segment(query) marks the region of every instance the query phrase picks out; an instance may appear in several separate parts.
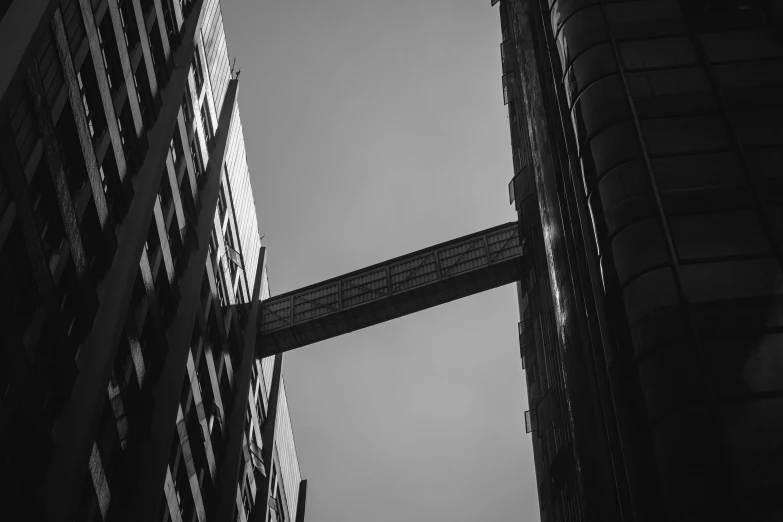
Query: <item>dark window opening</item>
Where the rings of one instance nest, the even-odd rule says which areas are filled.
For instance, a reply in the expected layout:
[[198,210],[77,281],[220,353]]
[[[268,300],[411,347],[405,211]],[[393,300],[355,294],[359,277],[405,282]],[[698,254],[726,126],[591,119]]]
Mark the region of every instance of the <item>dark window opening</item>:
[[86,166],[82,152],[77,130],[70,104],[66,104],[62,112],[55,128],[63,170],[73,199],[76,200],[80,192],[88,181]]
[[168,69],[159,30],[157,26],[158,22],[156,19],[149,35],[148,35],[153,67],[157,80],[159,88],[162,88],[168,82]]
[[120,2],[119,8],[120,20],[126,45],[129,51],[133,49],[139,42],[139,34],[138,27],[136,23],[135,15],[133,11],[132,0],[124,0]]
[[123,78],[122,69],[116,42],[114,36],[113,28],[110,16],[105,16],[101,24],[97,29],[97,34],[101,51],[101,59],[107,75],[109,86],[112,91],[116,91],[123,83]]
[[97,142],[106,128],[106,122],[105,115],[96,76],[94,68],[89,60],[85,60],[85,65],[77,74],[77,80],[79,87],[83,106],[91,136]]
[[196,85],[196,91],[200,92],[203,84],[203,80],[204,80],[201,62],[201,54],[197,45],[192,62],[192,68],[194,76],[194,80]]
[[201,119],[204,133],[204,137],[208,145],[214,136],[214,133],[211,118],[210,118],[206,102],[205,102],[201,109]]

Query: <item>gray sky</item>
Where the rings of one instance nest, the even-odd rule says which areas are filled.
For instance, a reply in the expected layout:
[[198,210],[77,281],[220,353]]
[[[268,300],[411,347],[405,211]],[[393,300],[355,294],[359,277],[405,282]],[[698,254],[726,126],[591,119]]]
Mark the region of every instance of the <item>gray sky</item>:
[[[501,89],[499,13],[484,0],[291,0],[282,2],[222,0],[229,51],[241,70],[240,105],[261,234],[266,234],[270,288],[275,295],[516,218],[506,190],[512,171],[507,118]],[[283,368],[302,475],[309,480],[307,519],[314,522],[423,521],[475,522],[538,521],[538,514],[530,435],[525,435],[523,417],[527,402],[516,331],[518,318],[514,286],[507,286],[286,354]]]

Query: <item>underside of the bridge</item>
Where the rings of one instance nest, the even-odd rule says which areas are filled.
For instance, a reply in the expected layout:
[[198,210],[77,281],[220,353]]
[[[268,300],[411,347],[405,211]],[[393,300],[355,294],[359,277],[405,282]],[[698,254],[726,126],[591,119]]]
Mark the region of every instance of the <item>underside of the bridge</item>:
[[514,282],[522,279],[524,241],[520,236],[518,222],[512,222],[462,237],[269,299],[262,303],[260,327],[256,345],[256,356],[260,358],[280,353],[373,325]]

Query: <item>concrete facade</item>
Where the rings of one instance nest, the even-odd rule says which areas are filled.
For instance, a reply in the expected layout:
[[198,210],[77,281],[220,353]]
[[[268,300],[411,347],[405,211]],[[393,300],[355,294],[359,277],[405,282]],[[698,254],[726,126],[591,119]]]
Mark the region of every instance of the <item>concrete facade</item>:
[[269,297],[265,268],[265,250],[260,244],[238,105],[238,81],[232,77],[218,0],[52,0],[14,3],[0,14],[0,46],[5,50],[0,83],[0,272],[4,294],[0,350],[0,465],[4,471],[0,495],[5,513],[24,513],[31,520],[173,520],[298,520],[305,514],[298,492],[307,485],[300,479],[279,360],[274,387],[270,360],[256,360],[254,349],[259,300]]

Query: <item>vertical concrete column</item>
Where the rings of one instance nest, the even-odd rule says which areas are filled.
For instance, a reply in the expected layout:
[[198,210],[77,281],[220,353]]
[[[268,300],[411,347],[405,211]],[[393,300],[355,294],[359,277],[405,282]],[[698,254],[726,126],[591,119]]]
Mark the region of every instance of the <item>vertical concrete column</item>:
[[301,480],[299,485],[299,489],[297,506],[297,510],[295,522],[304,522],[305,520],[306,499],[308,480]]
[[[96,77],[106,119],[107,128],[110,138],[113,152],[116,159],[119,176],[121,183],[126,184],[127,165],[120,134],[118,122],[114,107],[111,91],[109,87],[107,74],[103,64],[100,43],[90,0],[78,0],[80,7]],[[118,39],[118,44],[123,41]]]
[[65,230],[70,246],[71,254],[77,274],[80,278],[84,277],[86,270],[86,257],[83,246],[77,217],[63,167],[50,109],[47,102],[45,91],[36,62],[33,62],[28,70],[26,81],[33,104],[33,109],[36,117],[43,146],[45,160],[51,176]]
[[262,456],[265,468],[265,475],[258,485],[255,506],[250,519],[254,522],[262,522],[266,520],[266,514],[268,507],[268,498],[273,494],[270,490],[273,461],[276,422],[282,369],[283,354],[279,353],[275,355],[273,371],[268,401],[267,416],[262,437]]
[[171,47],[166,30],[166,24],[160,0],[154,0],[154,6],[158,23],[158,27],[163,48],[163,53],[167,64],[170,63],[171,57]]
[[128,49],[124,43],[125,39],[123,31],[121,17],[117,0],[108,0],[108,8],[111,19],[119,55],[127,92],[129,105],[133,119],[136,136],[141,139],[143,132],[143,120],[139,103]]
[[236,371],[236,398],[232,412],[228,422],[228,436],[225,461],[221,467],[219,474],[219,499],[216,504],[218,510],[215,520],[230,520],[237,496],[237,491],[239,486],[237,478],[243,468],[243,447],[242,443],[244,432],[245,412],[249,403],[249,393],[253,366],[255,358],[255,350],[257,331],[257,324],[261,311],[260,300],[266,248],[261,247],[252,299],[252,306],[247,324],[245,325],[243,338],[244,344],[240,366]]
[[[149,44],[149,37],[145,19],[139,0],[127,0],[132,2],[136,22],[139,32],[139,42],[141,47],[144,65],[146,69],[149,81],[151,94],[153,100],[158,100],[159,90],[155,73],[152,63],[152,59],[151,50]],[[198,5],[196,12],[201,11],[201,6]]]
[[[52,22],[56,45],[66,84],[69,98],[76,125],[80,143],[100,225],[103,230],[107,232],[106,227],[109,217],[105,194],[103,188],[98,164],[81,98],[81,95],[63,21],[61,10],[57,9],[54,14]],[[110,226],[109,231],[113,234]]]
[[[181,299],[178,309],[167,334],[169,347],[166,361],[155,387],[155,410],[152,415],[150,438],[139,448],[131,476],[135,484],[134,493],[129,496],[131,503],[125,509],[125,520],[153,520],[157,514],[161,500],[168,462],[170,445],[176,429],[176,419],[182,387],[185,377],[192,329],[196,318],[197,307],[201,304],[200,295],[201,283],[208,254],[209,238],[217,205],[220,177],[228,142],[229,133],[239,82],[234,78],[229,83],[219,121],[219,129],[211,156],[206,185],[202,191],[202,207],[197,226],[198,248],[192,253],[186,270],[179,284]],[[174,102],[178,111],[182,90],[177,91],[176,101],[168,95],[168,86],[164,93],[164,109],[168,110]],[[171,132],[165,142],[166,148],[170,140]]]
[[100,305],[92,328],[81,348],[78,364],[79,374],[72,391],[71,398],[62,416],[57,420],[52,434],[55,452],[45,478],[43,497],[47,499],[47,510],[49,521],[72,520],[75,513],[101,410],[106,397],[106,390],[120,337],[123,332],[133,286],[155,201],[163,172],[169,144],[187,79],[196,31],[201,21],[203,0],[196,3],[186,24],[186,37],[176,55],[176,67],[163,96],[167,102],[150,134],[150,147],[135,182],[135,193],[127,217],[118,231],[118,248],[98,294]]

